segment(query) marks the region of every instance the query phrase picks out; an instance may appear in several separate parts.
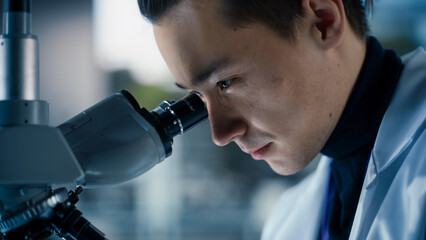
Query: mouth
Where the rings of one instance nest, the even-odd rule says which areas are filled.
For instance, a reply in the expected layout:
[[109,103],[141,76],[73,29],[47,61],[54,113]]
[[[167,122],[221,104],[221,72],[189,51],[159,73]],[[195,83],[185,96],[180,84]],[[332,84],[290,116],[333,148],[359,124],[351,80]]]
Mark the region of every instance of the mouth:
[[269,143],[264,146],[260,148],[254,150],[248,151],[246,152],[251,155],[253,159],[257,160],[261,160],[264,159],[269,150],[272,143]]

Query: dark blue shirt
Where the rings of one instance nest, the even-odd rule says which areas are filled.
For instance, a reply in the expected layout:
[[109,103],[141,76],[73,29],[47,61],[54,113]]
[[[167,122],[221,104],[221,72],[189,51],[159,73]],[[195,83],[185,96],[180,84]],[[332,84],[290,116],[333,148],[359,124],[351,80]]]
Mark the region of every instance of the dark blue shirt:
[[367,42],[367,50],[364,62],[357,80],[343,112],[333,132],[323,148],[321,153],[334,159],[330,166],[330,177],[320,235],[320,239],[348,239],[358,202],[364,178],[366,167],[384,114],[389,104],[397,82],[403,69],[403,65],[399,57],[394,51],[385,49],[374,37],[368,37]]

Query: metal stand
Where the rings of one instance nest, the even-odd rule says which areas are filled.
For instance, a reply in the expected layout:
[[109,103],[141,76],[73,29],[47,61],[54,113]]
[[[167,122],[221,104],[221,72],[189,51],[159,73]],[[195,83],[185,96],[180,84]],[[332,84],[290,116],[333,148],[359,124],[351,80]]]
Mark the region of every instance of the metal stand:
[[[70,240],[102,240],[106,239],[104,234],[95,227],[87,220],[83,217],[81,212],[76,209],[75,205],[79,200],[78,195],[84,190],[78,186],[75,192],[71,191],[67,192],[65,188],[56,189],[38,201],[29,206],[25,204],[18,206],[18,211],[2,216],[0,223],[0,230],[7,233],[0,239],[8,240],[23,239],[45,239],[49,236],[51,240],[54,234],[63,239]],[[32,199],[33,202],[38,199]]]
[[[48,126],[48,102],[39,99],[39,61],[38,40],[36,36],[31,34],[31,0],[4,0],[3,15],[3,31],[0,37],[0,154],[1,158],[0,167],[0,239],[55,239],[55,234],[62,239],[105,239],[104,235],[86,220],[75,207],[78,200],[78,194],[82,191],[81,187],[69,192],[64,188],[57,189],[52,191],[52,184],[69,183],[81,176],[82,172],[75,158],[59,130]],[[57,159],[64,159],[71,163],[65,166]]]

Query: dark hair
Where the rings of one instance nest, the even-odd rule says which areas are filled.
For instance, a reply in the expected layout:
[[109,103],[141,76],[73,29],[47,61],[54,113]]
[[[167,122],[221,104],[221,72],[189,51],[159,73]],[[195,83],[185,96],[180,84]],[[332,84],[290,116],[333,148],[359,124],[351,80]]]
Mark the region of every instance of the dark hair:
[[[222,0],[222,9],[227,23],[235,27],[241,27],[247,24],[255,22],[261,23],[275,30],[280,34],[287,37],[294,37],[294,30],[296,23],[304,14],[299,0],[283,0],[279,1],[273,0]],[[356,34],[361,37],[365,37],[369,30],[367,19],[366,9],[372,10],[373,0],[342,0],[348,22]],[[182,0],[138,0],[139,7],[142,14],[148,21],[155,24],[176,5]]]

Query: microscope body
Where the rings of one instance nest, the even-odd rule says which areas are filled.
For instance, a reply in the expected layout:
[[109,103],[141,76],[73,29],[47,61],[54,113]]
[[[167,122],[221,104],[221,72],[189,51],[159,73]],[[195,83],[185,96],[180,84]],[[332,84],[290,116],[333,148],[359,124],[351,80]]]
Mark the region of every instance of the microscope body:
[[155,127],[155,118],[144,108],[140,109],[135,101],[128,92],[123,90],[107,98],[62,124],[56,128],[42,125],[19,125],[0,128],[0,154],[1,158],[0,179],[0,185],[25,185],[29,184],[42,185],[75,183],[87,187],[95,187],[120,183],[134,178],[148,170],[171,154],[172,139],[164,133],[159,132]]
[[[41,125],[12,126],[0,128],[0,154],[2,158],[0,172],[0,232],[9,234],[8,239],[23,238],[22,232],[35,232],[34,239],[45,232],[54,230],[65,235],[74,232],[69,239],[102,239],[103,234],[87,221],[74,206],[78,199],[75,193],[61,188],[52,191],[51,185],[72,183],[86,187],[96,187],[113,185],[132,179],[144,173],[171,154],[172,150],[173,137],[191,128],[206,118],[207,114],[203,103],[196,93],[192,93],[176,102],[164,102],[150,113],[144,108],[140,108],[136,101],[129,92],[123,90],[105,99],[55,128]],[[43,225],[33,230],[34,222],[43,219]],[[81,226],[87,228],[82,231]]]
[[57,127],[49,126],[49,107],[47,102],[40,99],[39,90],[38,38],[31,34],[31,0],[4,0],[3,15],[3,33],[0,37],[0,240],[19,239],[60,239],[55,236],[63,239],[96,240],[106,239],[103,234],[87,221],[75,207],[82,188],[78,186],[75,191],[69,191],[64,188],[52,189],[52,185],[72,184],[85,187],[98,187],[120,183],[137,177],[168,157],[172,151],[173,137],[186,131],[207,118],[207,111],[202,101],[196,93],[192,93],[176,102],[165,101],[151,112],[141,108],[131,94],[124,90],[113,95],[98,103]]
[[151,122],[155,121],[147,110],[136,105],[137,104],[128,92],[122,91],[113,95],[81,113],[58,127],[62,132],[79,163],[83,172],[83,177],[76,180],[76,184],[88,187],[94,187],[119,183],[135,178],[166,158],[171,152],[171,140],[166,136],[162,139],[157,131]]

